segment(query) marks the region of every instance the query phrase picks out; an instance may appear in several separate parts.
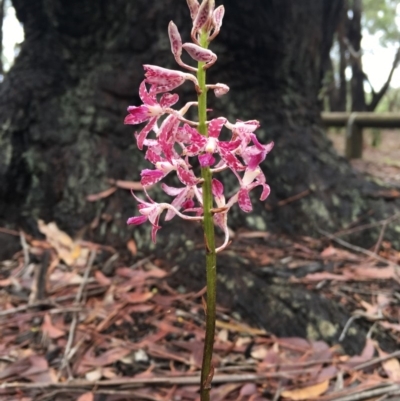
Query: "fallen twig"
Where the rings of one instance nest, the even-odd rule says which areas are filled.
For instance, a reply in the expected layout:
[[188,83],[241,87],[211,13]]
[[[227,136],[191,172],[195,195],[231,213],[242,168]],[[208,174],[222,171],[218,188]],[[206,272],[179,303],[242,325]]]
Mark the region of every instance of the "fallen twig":
[[[73,341],[74,341],[76,328],[78,323],[79,315],[78,313],[74,313],[69,332],[68,338],[63,357],[58,374],[58,378],[60,378],[65,367],[69,367],[69,361],[76,352],[77,348],[72,349]],[[84,288],[89,278],[90,272],[94,262],[96,255],[96,251],[92,251],[90,255],[89,260],[86,267],[83,278],[75,298],[74,306],[79,306],[83,294]],[[72,373],[68,368],[70,379],[72,378]]]
[[319,232],[332,240],[343,246],[356,252],[361,253],[372,258],[388,265],[392,265],[398,269],[400,269],[399,265],[391,261],[380,256],[373,252],[355,245],[353,245],[339,238],[338,238],[332,234],[321,229],[317,229]]

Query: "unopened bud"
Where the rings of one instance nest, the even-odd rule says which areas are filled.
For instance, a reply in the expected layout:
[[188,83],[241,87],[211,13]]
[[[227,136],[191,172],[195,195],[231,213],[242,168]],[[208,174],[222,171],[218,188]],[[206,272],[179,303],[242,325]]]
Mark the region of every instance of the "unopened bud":
[[225,10],[223,5],[221,5],[214,10],[213,15],[213,19],[214,29],[215,31],[219,31],[221,27],[223,18],[224,16]]
[[229,87],[227,85],[218,83],[215,85],[214,92],[214,93],[216,97],[220,97],[224,95],[229,91]]
[[212,22],[212,13],[214,9],[215,4],[215,0],[204,0],[200,6],[197,14],[196,17],[193,22],[193,30],[196,32],[200,31],[202,28],[206,26]]
[[189,43],[185,43],[182,47],[186,50],[189,55],[195,60],[201,62],[207,62],[205,63],[215,62],[217,56],[211,51],[195,44]]
[[171,45],[171,50],[175,57],[180,57],[182,53],[182,41],[177,27],[172,20],[169,24],[168,27],[168,32]]
[[192,20],[193,21],[194,21],[197,15],[199,8],[199,4],[197,0],[187,0],[188,8],[189,6],[190,13]]

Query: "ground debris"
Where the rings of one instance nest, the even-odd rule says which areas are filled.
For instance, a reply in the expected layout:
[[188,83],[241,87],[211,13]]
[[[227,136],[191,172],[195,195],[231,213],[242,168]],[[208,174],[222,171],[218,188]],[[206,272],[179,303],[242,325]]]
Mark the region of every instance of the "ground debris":
[[[45,399],[82,401],[119,400],[195,401],[199,399],[198,388],[204,331],[202,297],[204,292],[179,292],[169,286],[165,280],[171,272],[164,262],[150,257],[138,260],[133,266],[117,264],[110,275],[104,265],[116,261],[116,250],[93,243],[74,241],[52,225],[42,225],[42,232],[52,236],[51,241],[24,237],[23,248],[11,259],[0,263],[0,399],[5,401],[19,399],[28,401]],[[377,325],[397,341],[400,337],[398,306],[400,301],[398,261],[400,255],[383,242],[374,252],[387,262],[336,244],[331,238],[314,239],[305,237],[292,239],[263,232],[242,232],[237,233],[230,251],[251,260],[265,274],[276,275],[323,292],[352,311],[352,319],[363,319],[372,326],[361,355],[346,356],[340,347],[320,341],[309,341],[298,337],[279,338],[257,327],[251,327],[233,317],[232,311],[219,309],[213,365],[215,369],[211,397],[212,401],[235,400],[248,401],[277,400],[296,400],[347,401],[378,398],[400,392],[400,352],[386,353],[372,334]],[[131,253],[136,254],[136,249],[127,244]],[[352,329],[350,320],[345,330]]]

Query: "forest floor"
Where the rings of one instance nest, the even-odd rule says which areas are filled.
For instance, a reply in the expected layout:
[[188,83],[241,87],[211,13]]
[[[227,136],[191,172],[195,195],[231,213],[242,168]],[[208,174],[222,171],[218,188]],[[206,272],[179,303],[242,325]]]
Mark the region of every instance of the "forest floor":
[[[16,251],[0,264],[0,400],[45,400],[114,401],[121,400],[198,401],[199,372],[204,334],[202,292],[193,293],[168,286],[169,277],[179,272],[179,266],[168,266],[165,261],[150,257],[140,258],[133,240],[126,245],[134,264],[120,263],[116,249],[86,241],[75,241],[52,224],[41,223],[40,229],[47,239],[37,239],[25,234],[0,228],[0,235],[13,237],[18,244]],[[322,341],[311,341],[300,338],[280,338],[256,327],[250,327],[228,310],[218,309],[214,364],[215,370],[211,401],[236,400],[241,401],[298,400],[343,401],[400,399],[400,351],[387,352],[374,335],[376,329],[383,330],[396,343],[400,343],[400,252],[391,248],[390,243],[380,239],[373,249],[360,249],[340,240],[341,233],[336,233],[334,238],[280,238],[275,248],[259,242],[256,247],[251,246],[251,239],[270,240],[273,236],[266,232],[240,232],[232,245],[233,251],[248,258],[259,266],[285,265],[294,274],[287,279],[334,299],[349,311],[351,317],[341,333],[343,339],[356,319],[362,319],[371,326],[367,337],[359,340],[366,344],[360,355],[346,355],[339,343],[332,346]],[[386,133],[380,148],[365,147],[363,160],[353,162],[355,168],[393,184],[393,191],[400,187],[400,161],[395,156],[400,150],[400,134]],[[298,277],[295,271],[315,260],[332,263],[332,271],[311,273]],[[340,149],[340,136],[333,134],[335,145]]]

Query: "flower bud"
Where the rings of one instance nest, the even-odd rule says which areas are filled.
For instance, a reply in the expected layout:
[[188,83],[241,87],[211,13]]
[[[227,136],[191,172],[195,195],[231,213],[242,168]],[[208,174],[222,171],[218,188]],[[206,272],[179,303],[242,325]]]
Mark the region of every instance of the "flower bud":
[[169,24],[168,27],[168,32],[171,45],[171,50],[174,56],[179,58],[181,56],[182,52],[182,41],[177,27],[172,20]]
[[192,20],[193,21],[194,21],[197,15],[199,8],[199,4],[197,0],[187,0],[188,8],[189,6],[190,13]]
[[207,62],[205,63],[215,62],[217,56],[211,51],[195,44],[191,43],[185,43],[182,47],[186,50],[189,55],[195,60],[201,62]]
[[229,87],[227,85],[219,83],[216,83],[214,89],[214,93],[216,97],[220,97],[224,95],[229,91]]
[[200,31],[203,27],[207,26],[211,21],[212,23],[212,13],[214,9],[215,4],[215,0],[203,0],[202,4],[200,6],[197,14],[196,17],[193,22],[193,30],[196,32]]
[[219,32],[220,29],[222,24],[222,20],[224,16],[225,10],[223,5],[221,5],[214,10],[213,15],[213,20],[214,30]]

